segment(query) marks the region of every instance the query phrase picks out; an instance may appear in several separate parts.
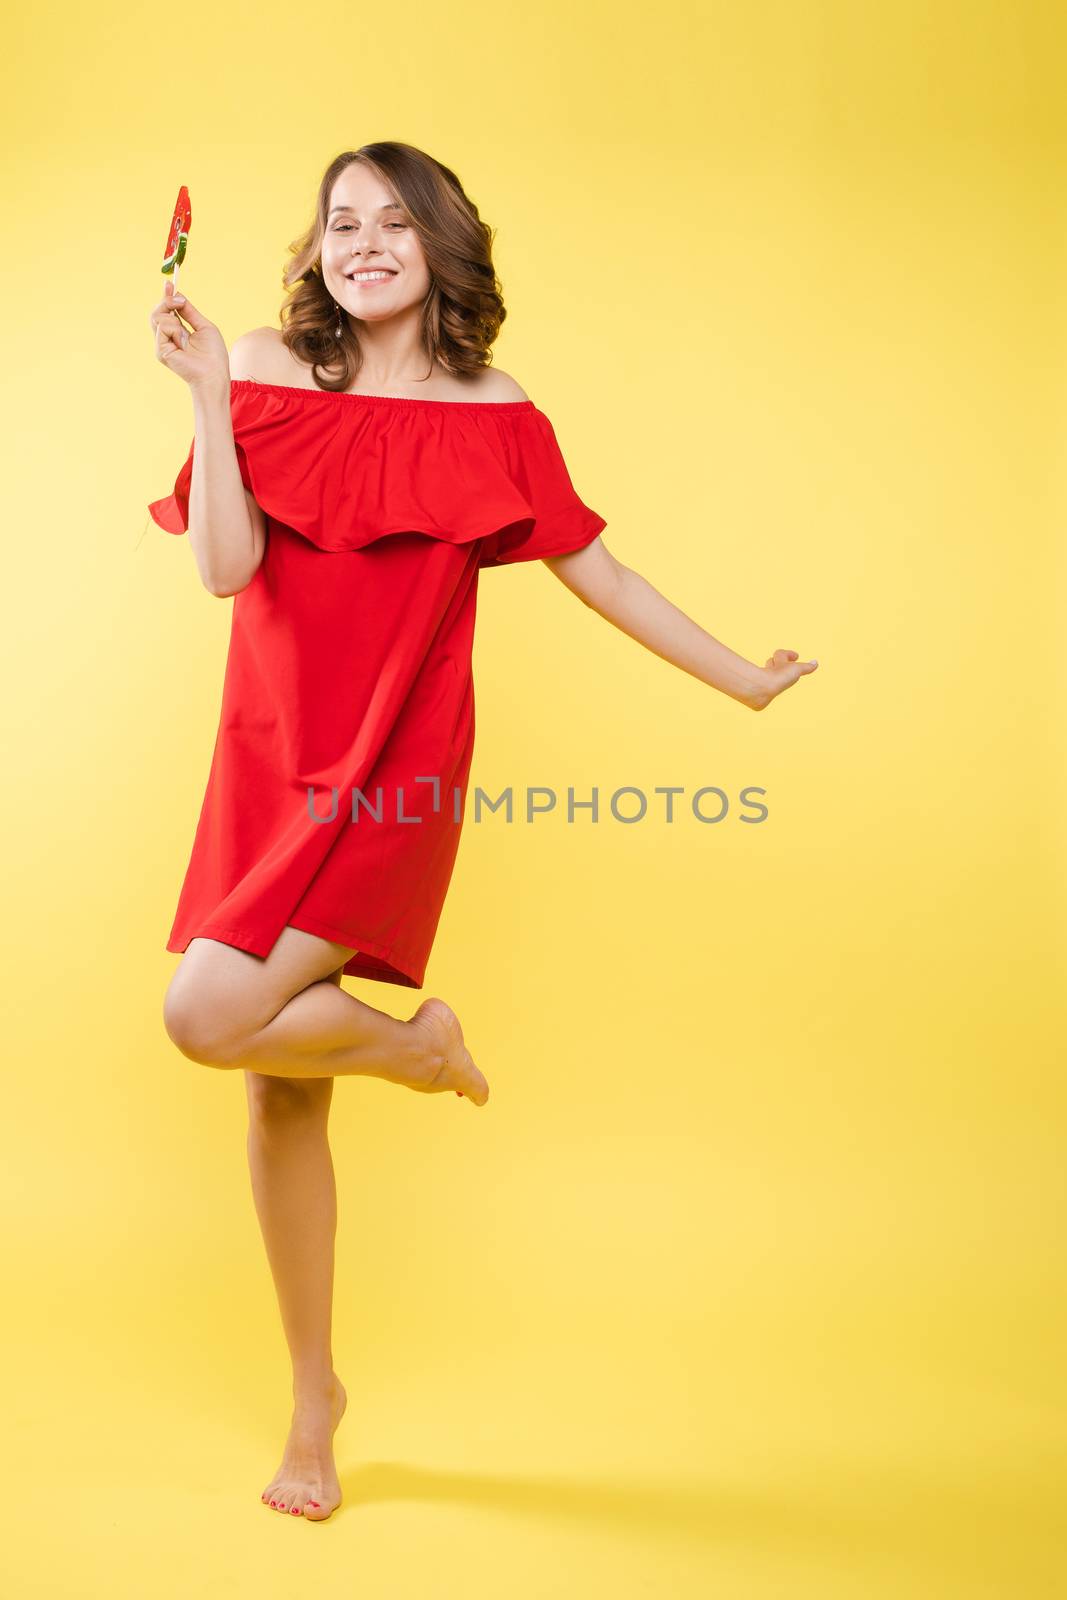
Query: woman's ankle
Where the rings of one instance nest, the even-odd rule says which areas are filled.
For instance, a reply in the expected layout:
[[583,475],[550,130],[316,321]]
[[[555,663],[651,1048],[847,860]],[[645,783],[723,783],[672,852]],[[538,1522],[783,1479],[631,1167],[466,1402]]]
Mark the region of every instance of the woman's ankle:
[[338,1386],[338,1379],[332,1367],[326,1369],[320,1368],[301,1370],[293,1375],[293,1396],[295,1401],[328,1398],[335,1392]]

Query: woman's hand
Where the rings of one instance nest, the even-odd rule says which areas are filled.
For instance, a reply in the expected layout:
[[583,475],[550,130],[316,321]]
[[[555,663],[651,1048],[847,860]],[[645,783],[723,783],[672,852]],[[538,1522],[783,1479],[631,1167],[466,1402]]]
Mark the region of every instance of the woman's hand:
[[[195,389],[203,387],[228,387],[230,380],[228,351],[220,330],[203,316],[182,294],[175,295],[172,281],[167,279],[164,298],[152,311],[150,320],[155,336],[157,358]],[[183,325],[182,318],[190,325],[188,329]]]
[[761,710],[771,703],[783,690],[791,686],[803,675],[809,674],[818,668],[817,658],[799,663],[797,652],[779,648],[767,662],[761,673],[760,686],[750,695],[746,695],[745,701],[752,709]]

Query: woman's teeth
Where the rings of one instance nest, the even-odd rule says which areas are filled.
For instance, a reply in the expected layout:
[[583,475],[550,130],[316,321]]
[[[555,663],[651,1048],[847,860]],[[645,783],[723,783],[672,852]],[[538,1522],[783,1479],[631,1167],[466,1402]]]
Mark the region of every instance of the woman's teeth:
[[366,282],[381,281],[389,278],[395,274],[388,271],[375,271],[367,273],[357,273],[350,275],[350,281],[359,282]]

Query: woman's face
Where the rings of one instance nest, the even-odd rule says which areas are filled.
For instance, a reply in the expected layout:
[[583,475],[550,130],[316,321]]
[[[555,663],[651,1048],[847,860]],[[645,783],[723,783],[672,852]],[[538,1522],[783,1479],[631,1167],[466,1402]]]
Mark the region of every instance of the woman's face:
[[[381,322],[423,301],[431,285],[431,277],[416,230],[406,221],[402,208],[377,175],[361,163],[351,163],[335,182],[330,198],[321,254],[323,282],[343,310],[362,322]],[[366,272],[387,272],[387,277],[366,278]]]

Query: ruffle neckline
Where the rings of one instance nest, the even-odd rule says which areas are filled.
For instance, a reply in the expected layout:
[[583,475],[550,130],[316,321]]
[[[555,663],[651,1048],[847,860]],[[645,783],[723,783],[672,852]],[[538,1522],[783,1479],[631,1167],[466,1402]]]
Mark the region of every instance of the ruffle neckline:
[[[490,566],[566,553],[591,541],[607,523],[576,495],[550,419],[531,401],[454,401],[309,389],[232,378],[230,392],[233,433],[242,480],[271,522],[329,553],[355,551],[393,534],[418,533],[456,545],[482,541],[477,565]],[[154,521],[167,532],[186,533],[195,438],[170,495],[148,506]]]

